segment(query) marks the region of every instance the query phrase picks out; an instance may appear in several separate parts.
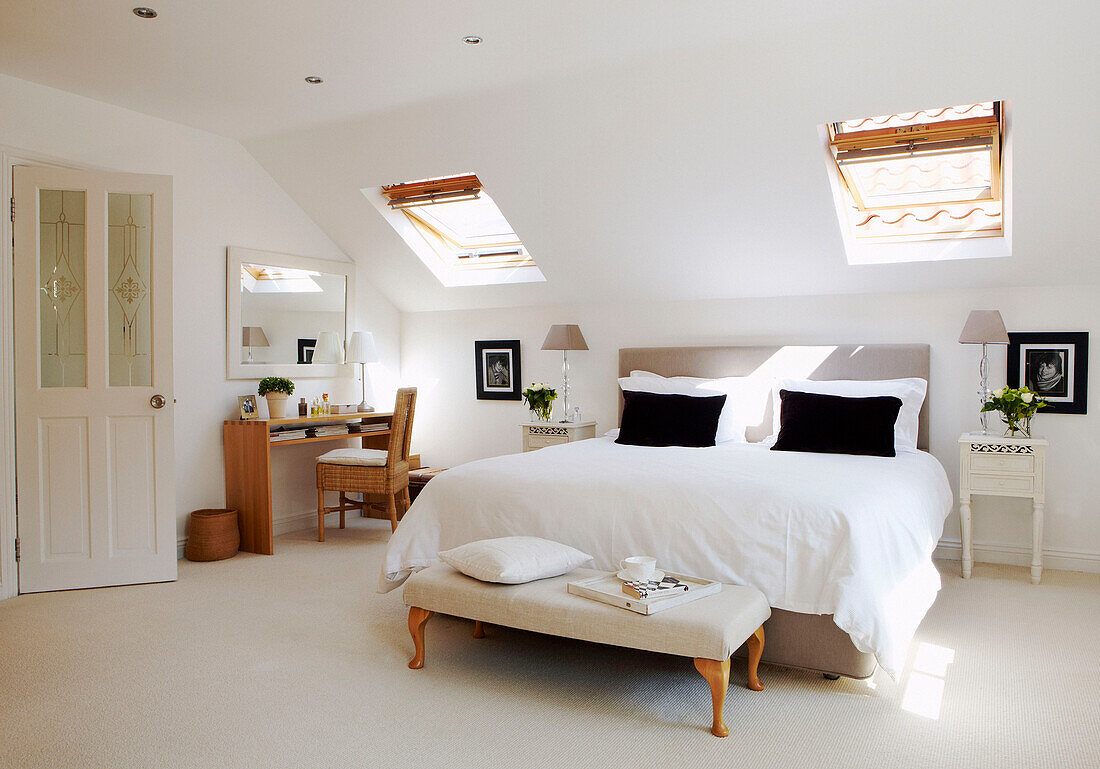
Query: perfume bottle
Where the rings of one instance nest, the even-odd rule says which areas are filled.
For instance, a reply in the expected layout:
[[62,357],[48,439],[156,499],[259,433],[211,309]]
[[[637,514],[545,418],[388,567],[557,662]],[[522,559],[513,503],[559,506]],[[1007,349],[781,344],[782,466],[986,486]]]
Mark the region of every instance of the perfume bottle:
[[306,397],[301,397],[298,406],[298,412],[299,416],[304,417],[308,415],[309,411],[309,406],[305,398]]
[[571,413],[569,418],[572,423],[577,423],[581,422],[581,412],[579,406],[574,406]]

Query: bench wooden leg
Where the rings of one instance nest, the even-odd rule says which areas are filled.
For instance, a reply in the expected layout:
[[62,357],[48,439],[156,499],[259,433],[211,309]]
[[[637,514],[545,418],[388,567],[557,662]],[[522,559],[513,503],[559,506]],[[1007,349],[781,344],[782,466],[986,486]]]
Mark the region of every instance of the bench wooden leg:
[[478,639],[482,639],[485,635],[483,625],[480,620],[475,620],[475,625],[473,634],[473,638]]
[[425,655],[424,644],[424,627],[427,621],[433,616],[433,612],[417,607],[410,607],[408,618],[408,627],[414,642],[415,654],[407,666],[411,669],[419,669],[423,668]]
[[723,708],[728,688],[730,665],[730,659],[716,660],[704,658],[695,658],[694,663],[697,670],[707,681],[710,686],[712,697],[713,718],[712,733],[718,737],[725,737],[730,733],[723,720]]
[[747,639],[748,655],[748,668],[747,672],[748,688],[754,691],[760,691],[764,689],[764,685],[760,681],[758,677],[758,667],[762,654],[765,639],[763,626],[761,626]]

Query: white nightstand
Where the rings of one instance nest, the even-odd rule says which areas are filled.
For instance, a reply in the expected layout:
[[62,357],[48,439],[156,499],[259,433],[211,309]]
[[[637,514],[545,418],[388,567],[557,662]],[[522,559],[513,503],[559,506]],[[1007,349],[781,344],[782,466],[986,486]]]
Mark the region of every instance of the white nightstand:
[[596,421],[585,421],[575,423],[545,422],[533,422],[520,424],[523,431],[523,451],[528,452],[548,446],[572,442],[596,437]]
[[1031,569],[1032,583],[1039,584],[1042,571],[1042,539],[1045,498],[1045,458],[1048,441],[1040,438],[1010,438],[972,433],[960,436],[960,510],[962,545],[962,576],[969,579],[973,563],[971,531],[971,498],[973,494],[1030,498],[1033,502],[1033,551]]

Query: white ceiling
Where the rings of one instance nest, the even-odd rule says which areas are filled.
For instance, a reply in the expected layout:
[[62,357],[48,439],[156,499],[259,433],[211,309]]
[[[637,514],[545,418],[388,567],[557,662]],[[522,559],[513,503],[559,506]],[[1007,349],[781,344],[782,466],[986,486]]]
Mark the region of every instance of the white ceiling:
[[[394,303],[407,311],[588,301],[674,299],[1100,282],[1094,235],[1083,225],[1093,217],[1100,164],[1081,139],[1100,116],[1094,95],[1100,86],[1093,49],[1100,13],[1095,2],[927,2],[918,5],[865,0],[843,2],[511,2],[262,2],[258,0],[161,2],[157,21],[140,21],[116,0],[0,0],[0,71],[237,138]],[[1011,100],[1014,161],[1014,255],[1004,259],[852,267],[845,260],[816,126],[828,120],[992,99]],[[545,284],[444,289],[358,191],[364,187],[467,170],[477,172],[546,275]],[[317,73],[327,78],[319,88],[303,84],[302,76]],[[479,48],[461,44],[466,33],[486,38]]]

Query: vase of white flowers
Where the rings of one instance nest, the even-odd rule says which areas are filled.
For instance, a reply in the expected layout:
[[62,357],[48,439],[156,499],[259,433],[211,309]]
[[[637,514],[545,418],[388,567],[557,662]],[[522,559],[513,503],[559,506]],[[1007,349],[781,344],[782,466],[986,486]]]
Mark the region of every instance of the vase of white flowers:
[[1025,437],[1031,437],[1030,425],[1032,417],[1041,409],[1050,405],[1027,388],[1005,388],[995,391],[982,408],[982,412],[995,411],[1000,413],[1002,421],[1006,426],[1005,437],[1015,437],[1019,434]]
[[557,396],[556,391],[543,383],[533,383],[523,391],[523,398],[537,420],[547,422],[551,420],[553,402]]

